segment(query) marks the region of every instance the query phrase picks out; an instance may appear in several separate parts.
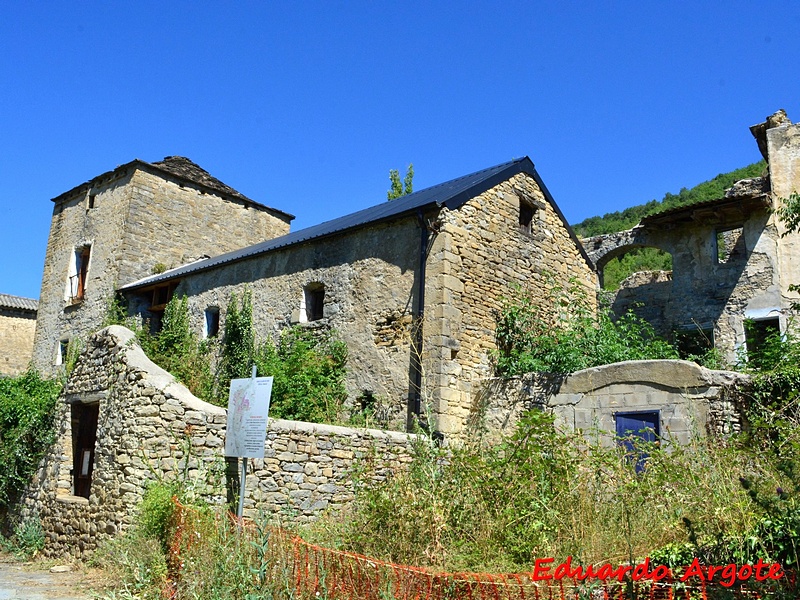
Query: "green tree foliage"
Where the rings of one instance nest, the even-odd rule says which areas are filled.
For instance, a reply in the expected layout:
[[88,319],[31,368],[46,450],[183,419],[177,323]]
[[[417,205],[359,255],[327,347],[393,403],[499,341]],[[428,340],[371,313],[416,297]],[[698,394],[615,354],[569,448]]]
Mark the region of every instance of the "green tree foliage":
[[667,193],[660,201],[655,200],[618,211],[588,218],[572,227],[579,237],[586,237],[626,230],[638,224],[640,220],[646,216],[669,209],[723,197],[725,189],[729,188],[738,180],[762,176],[766,168],[766,164],[763,160],[745,167],[724,174],[720,174],[708,181],[701,183],[690,189],[682,188],[678,194]]
[[0,378],[0,466],[0,513],[13,502],[28,483],[33,475],[42,456],[55,438],[54,419],[56,401],[61,389],[60,382],[44,380],[34,371],[29,371],[17,378]]
[[392,169],[389,174],[390,178],[390,188],[387,193],[387,200],[393,200],[413,192],[413,177],[414,175],[413,164],[409,164],[406,175],[401,183],[399,172],[400,171]]
[[504,299],[501,308],[496,315],[496,339],[498,350],[495,355],[496,370],[500,375],[509,376],[532,372],[543,372],[565,374],[590,367],[627,360],[660,359],[678,358],[677,350],[667,342],[657,337],[649,324],[630,312],[615,320],[609,310],[601,309],[595,314],[587,299],[585,288],[573,281],[568,289],[552,283],[545,302],[538,297],[519,289],[511,296]]

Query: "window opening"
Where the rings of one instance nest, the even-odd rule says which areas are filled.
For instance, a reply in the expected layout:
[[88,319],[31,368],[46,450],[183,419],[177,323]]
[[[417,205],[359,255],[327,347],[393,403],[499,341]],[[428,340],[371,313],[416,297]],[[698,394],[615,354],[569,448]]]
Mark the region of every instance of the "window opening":
[[715,235],[716,259],[718,264],[725,264],[737,262],[744,260],[746,256],[745,238],[743,234],[743,226],[733,228],[717,230]]
[[88,199],[88,209],[90,210],[94,208],[95,204],[96,194],[89,194]]
[[533,206],[524,201],[520,200],[519,209],[519,228],[522,233],[528,234],[532,234],[532,224],[535,210]]
[[324,315],[324,306],[325,286],[320,283],[314,283],[307,285],[304,289],[304,305],[306,321],[310,322],[322,319]]
[[93,468],[99,411],[99,404],[83,404],[78,402],[71,405],[72,444],[73,450],[73,495],[89,499]]
[[67,299],[74,303],[80,302],[84,299],[88,278],[88,273],[91,254],[91,245],[85,245],[75,249],[72,262],[71,262],[67,288]]
[[780,333],[780,322],[779,317],[754,320],[750,319],[745,321],[745,333],[747,354],[748,360],[753,362],[754,366],[758,367],[760,362],[765,358],[764,353],[767,348],[767,343],[770,337]]
[[65,362],[68,352],[69,343],[69,339],[63,339],[58,341],[56,348],[56,358],[55,365],[61,365]]
[[205,316],[206,326],[205,333],[207,338],[216,337],[219,332],[220,318],[219,307],[208,307],[205,311]]
[[648,455],[642,448],[642,443],[653,443],[657,441],[660,435],[660,411],[645,411],[643,412],[621,412],[615,414],[616,428],[616,434],[619,444],[623,447],[627,460],[634,463],[636,472],[641,473],[644,469]]
[[702,356],[714,348],[714,336],[713,327],[695,327],[687,326],[686,328],[674,332],[675,341],[680,358],[684,360]]

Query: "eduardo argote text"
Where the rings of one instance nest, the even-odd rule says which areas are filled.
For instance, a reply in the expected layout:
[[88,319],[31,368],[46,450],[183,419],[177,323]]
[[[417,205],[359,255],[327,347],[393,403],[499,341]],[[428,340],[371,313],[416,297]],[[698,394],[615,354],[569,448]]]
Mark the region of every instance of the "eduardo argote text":
[[726,587],[732,587],[737,581],[744,582],[752,578],[760,582],[780,579],[785,575],[779,563],[764,563],[761,558],[754,564],[714,566],[701,565],[698,558],[694,558],[693,562],[676,577],[670,568],[662,565],[652,567],[648,556],[642,563],[634,565],[620,565],[613,567],[609,564],[583,566],[573,565],[571,556],[556,566],[554,558],[536,558],[531,577],[533,581],[540,581],[570,579],[577,581],[592,580],[606,581],[615,579],[621,582],[628,578],[634,581],[650,580],[656,582],[664,580],[686,582],[696,581],[715,582]]

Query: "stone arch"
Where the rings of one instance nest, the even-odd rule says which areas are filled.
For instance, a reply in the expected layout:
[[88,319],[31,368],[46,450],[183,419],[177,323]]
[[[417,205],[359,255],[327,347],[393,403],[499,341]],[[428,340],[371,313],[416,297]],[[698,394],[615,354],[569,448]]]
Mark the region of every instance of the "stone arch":
[[611,260],[625,255],[636,249],[645,248],[654,248],[673,255],[673,249],[664,244],[662,240],[658,239],[643,227],[638,226],[628,230],[596,236],[582,240],[585,249],[593,263],[600,279],[600,284],[603,288],[603,273],[606,266]]

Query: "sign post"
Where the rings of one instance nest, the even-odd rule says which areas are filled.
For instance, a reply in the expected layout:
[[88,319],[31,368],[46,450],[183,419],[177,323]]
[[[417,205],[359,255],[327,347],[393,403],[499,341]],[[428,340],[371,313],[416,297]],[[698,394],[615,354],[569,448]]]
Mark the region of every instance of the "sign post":
[[242,458],[239,498],[237,512],[237,518],[242,519],[245,490],[245,482],[248,458],[264,458],[264,450],[273,377],[256,377],[257,371],[254,364],[250,379],[231,379],[228,408],[225,444],[225,456]]

